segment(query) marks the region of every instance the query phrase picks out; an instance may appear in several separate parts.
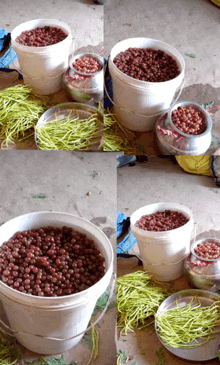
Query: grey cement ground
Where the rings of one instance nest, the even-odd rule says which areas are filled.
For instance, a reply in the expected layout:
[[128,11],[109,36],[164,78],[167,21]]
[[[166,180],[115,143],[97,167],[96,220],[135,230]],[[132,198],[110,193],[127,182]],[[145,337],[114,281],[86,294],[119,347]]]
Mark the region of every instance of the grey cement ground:
[[[116,153],[72,153],[68,151],[12,151],[0,151],[0,175],[1,187],[0,222],[2,223],[22,214],[41,211],[55,211],[73,214],[88,220],[100,228],[109,238],[115,251],[116,239],[115,227],[116,215]],[[100,365],[104,364],[109,365],[116,363],[115,337],[115,307],[108,309],[100,323],[99,332],[100,336],[99,347],[99,357],[90,364]],[[89,361],[91,350],[87,343],[81,342],[65,354],[67,363],[74,359],[80,365],[85,365]],[[39,358],[39,355],[26,351],[25,358],[30,359]],[[46,198],[36,198],[32,196],[42,194],[46,194]]]
[[[196,225],[196,234],[200,235],[205,232],[210,233],[219,237],[220,231],[220,215],[219,211],[220,201],[220,191],[214,182],[213,177],[186,173],[178,164],[174,164],[173,160],[169,157],[161,159],[160,157],[149,157],[148,162],[144,163],[137,163],[132,167],[127,165],[118,169],[117,177],[117,205],[119,210],[129,217],[139,208],[152,203],[167,202],[179,203],[191,209]],[[155,333],[151,333],[139,330],[129,334],[125,337],[118,337],[117,346],[118,350],[123,349],[127,355],[133,356],[132,360],[127,362],[131,365],[134,360],[139,365],[156,365],[158,360],[156,352],[162,346]],[[118,276],[144,268],[141,266],[136,266],[138,262],[136,258],[118,258],[117,267]],[[171,354],[166,349],[166,365],[181,365],[188,364],[201,365],[201,361],[197,361],[193,362],[179,358]],[[176,280],[173,284],[179,291],[188,287],[185,277]],[[217,359],[205,362],[207,365],[218,364]],[[132,253],[138,253],[138,249],[135,245]]]

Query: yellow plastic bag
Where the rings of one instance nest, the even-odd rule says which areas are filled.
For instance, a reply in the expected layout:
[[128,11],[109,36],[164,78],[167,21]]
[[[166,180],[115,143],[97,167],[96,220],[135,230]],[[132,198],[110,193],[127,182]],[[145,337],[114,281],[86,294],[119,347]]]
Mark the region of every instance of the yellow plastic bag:
[[211,2],[220,7],[220,0],[211,0]]
[[176,158],[176,159],[181,168],[185,171],[190,173],[197,174],[205,175],[209,176],[213,176],[212,172],[210,170],[210,155],[197,155],[193,156],[189,155],[179,155],[174,157]]

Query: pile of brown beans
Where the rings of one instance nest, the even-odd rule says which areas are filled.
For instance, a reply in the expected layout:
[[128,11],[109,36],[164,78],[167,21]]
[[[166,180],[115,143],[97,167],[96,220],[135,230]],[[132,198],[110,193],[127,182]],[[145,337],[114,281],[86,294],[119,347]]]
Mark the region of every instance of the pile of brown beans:
[[102,66],[100,62],[95,58],[91,56],[82,56],[81,58],[77,58],[72,64],[74,68],[78,71],[89,74],[94,73],[101,71],[103,67]]
[[93,285],[101,279],[105,272],[105,259],[102,257],[93,240],[86,237],[86,235],[67,227],[57,228],[49,226],[45,228],[34,229],[18,232],[8,241],[3,243],[0,249],[0,280],[12,288],[24,293],[37,296],[55,297],[73,294],[84,290]]
[[53,45],[58,43],[64,40],[67,36],[67,34],[61,29],[56,27],[50,26],[46,26],[42,27],[38,27],[30,30],[24,31],[16,38],[16,42],[23,45],[27,46],[38,47],[43,47]]
[[173,79],[179,75],[180,71],[177,62],[170,56],[161,50],[157,50],[150,48],[143,49],[141,48],[130,48],[125,51],[120,53],[115,57],[113,61],[119,70],[124,73],[133,78],[144,81],[151,82],[162,82],[167,81]]
[[198,111],[192,107],[188,106],[187,107],[179,106],[177,109],[172,111],[172,121],[177,128],[181,131],[187,134],[194,135],[199,135],[206,131],[206,125],[205,118],[202,112]]
[[176,211],[168,210],[164,210],[166,211],[159,211],[155,213],[144,215],[135,223],[135,227],[136,226],[141,229],[151,231],[166,231],[175,229],[180,227],[186,224],[189,220],[183,213]]
[[215,259],[220,258],[220,246],[218,242],[215,242],[208,240],[204,242],[197,245],[194,249],[195,252],[199,257],[207,259]]

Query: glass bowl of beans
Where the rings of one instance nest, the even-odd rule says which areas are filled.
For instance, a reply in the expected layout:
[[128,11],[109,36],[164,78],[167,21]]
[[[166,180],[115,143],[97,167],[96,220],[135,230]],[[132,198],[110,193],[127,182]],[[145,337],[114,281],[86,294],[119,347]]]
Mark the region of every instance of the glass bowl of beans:
[[156,124],[156,130],[158,146],[163,153],[182,154],[195,155],[204,154],[210,146],[212,138],[211,129],[212,131],[212,120],[208,112],[199,104],[189,101],[181,101],[176,103],[165,113],[160,117]]
[[80,54],[77,54],[72,57],[70,61],[69,66],[64,75],[63,80],[64,88],[67,93],[74,101],[82,102],[90,102],[92,99],[96,102],[100,101],[103,97],[104,85],[104,72],[103,74],[104,66],[104,62],[102,57],[96,54],[90,53],[84,53]]
[[191,251],[187,258],[185,259],[184,266],[185,273],[188,280],[194,287],[201,289],[211,290],[217,292],[220,290],[220,239],[212,237],[204,237],[195,240],[191,246]]

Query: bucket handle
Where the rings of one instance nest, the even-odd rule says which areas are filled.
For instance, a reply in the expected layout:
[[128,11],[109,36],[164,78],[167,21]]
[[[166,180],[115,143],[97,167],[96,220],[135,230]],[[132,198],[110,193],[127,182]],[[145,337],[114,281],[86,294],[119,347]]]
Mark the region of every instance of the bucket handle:
[[[169,109],[173,107],[173,106],[179,98],[180,95],[183,89],[183,88],[185,81],[183,80],[180,86],[180,88],[177,96],[173,102],[170,106],[170,107],[165,110],[155,114],[150,115],[146,115],[138,113],[131,111],[128,112],[131,113],[133,113],[132,114],[144,117],[152,117],[160,115],[162,113],[166,113]],[[104,89],[106,93],[107,96],[112,103],[114,105],[118,108],[127,112],[129,111],[124,108],[119,106],[113,101],[108,92],[107,89],[105,81],[106,72],[107,66],[105,67],[104,78]]]
[[70,340],[79,336],[89,331],[99,322],[106,312],[108,308],[113,295],[114,287],[115,289],[116,279],[116,273],[113,272],[110,284],[110,291],[108,300],[104,309],[100,315],[94,322],[92,325],[91,325],[85,330],[76,335],[66,338],[59,338],[49,337],[41,335],[33,334],[25,332],[20,331],[16,331],[14,330],[4,323],[4,321],[0,320],[0,322],[6,329],[11,331],[13,334],[10,334],[6,332],[5,333],[10,336],[14,336],[14,334],[20,334],[22,335],[38,337],[51,340],[60,342]]

